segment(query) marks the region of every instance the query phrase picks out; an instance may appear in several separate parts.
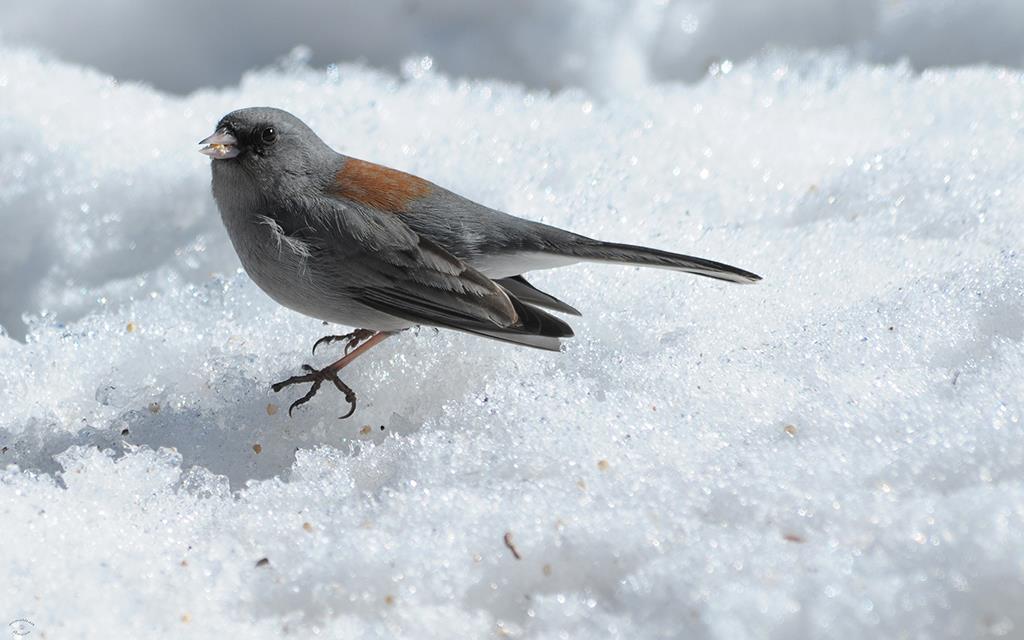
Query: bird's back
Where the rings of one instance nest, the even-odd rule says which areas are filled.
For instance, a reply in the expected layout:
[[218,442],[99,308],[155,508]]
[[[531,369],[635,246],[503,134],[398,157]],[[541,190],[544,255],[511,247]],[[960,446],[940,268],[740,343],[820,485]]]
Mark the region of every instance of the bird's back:
[[399,214],[403,221],[418,234],[428,238],[490,277],[499,278],[516,275],[534,269],[567,265],[579,260],[557,253],[558,246],[584,238],[567,231],[521,218],[485,206],[433,184],[429,195],[409,203],[408,210]]

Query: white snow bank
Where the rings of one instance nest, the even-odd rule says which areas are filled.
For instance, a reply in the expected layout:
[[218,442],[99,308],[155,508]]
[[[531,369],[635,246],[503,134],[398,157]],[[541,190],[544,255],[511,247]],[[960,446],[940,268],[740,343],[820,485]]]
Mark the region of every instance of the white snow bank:
[[[453,83],[410,65],[408,82],[355,67],[251,73],[238,88],[175,99],[20,51],[0,50],[0,217],[9,246],[0,263],[5,314],[45,306],[55,312],[34,321],[25,345],[0,336],[0,461],[10,466],[0,476],[0,617],[29,620],[48,637],[492,637],[970,637],[1019,634],[1024,626],[1024,444],[1020,423],[1024,392],[1021,136],[1024,92],[1019,74],[985,69],[926,74],[795,56],[765,57],[691,86],[649,87],[600,105],[581,94],[544,95],[493,83]],[[739,287],[657,271],[585,265],[538,275],[534,281],[583,310],[565,354],[539,353],[449,332],[402,334],[346,371],[361,401],[354,419],[337,421],[344,402],[326,391],[289,420],[283,410],[296,394],[272,395],[267,386],[311,359],[307,349],[327,328],[274,305],[239,272],[208,194],[208,166],[194,145],[232,107],[270,103],[296,112],[339,149],[413,171],[488,204],[606,238],[645,243],[731,262],[766,276],[758,286]]]
[[326,2],[322,0],[295,0],[286,6],[250,0],[181,0],[171,3],[141,3],[130,0],[70,3],[59,0],[0,3],[0,35],[11,42],[43,47],[73,61],[98,67],[121,78],[148,81],[161,88],[185,93],[201,86],[234,84],[245,70],[272,62],[298,45],[310,46],[317,65],[355,59],[396,70],[407,56],[428,54],[448,74],[508,79],[539,88],[581,86],[600,96],[635,90],[648,80],[699,80],[714,61],[747,59],[767,46],[806,48],[845,48],[864,60],[889,62],[907,58],[916,68],[983,63],[1018,66],[1024,63],[1024,4],[1019,0],[527,0],[481,2],[477,0],[376,0],[372,2]]

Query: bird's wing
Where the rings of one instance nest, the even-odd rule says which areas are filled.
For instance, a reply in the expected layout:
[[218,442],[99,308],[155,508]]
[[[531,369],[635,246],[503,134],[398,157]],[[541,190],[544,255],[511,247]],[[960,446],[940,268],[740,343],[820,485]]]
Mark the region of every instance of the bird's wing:
[[[479,204],[419,177],[381,165],[353,158],[346,158],[328,188],[328,192],[341,200],[400,218],[415,233],[435,243],[481,272],[494,277],[514,276],[536,268],[549,268],[578,262],[579,258],[567,256],[557,248],[573,244],[579,237],[569,232],[513,216]],[[525,285],[512,293],[527,302],[520,293],[531,286]],[[498,282],[502,287],[509,289],[504,282]]]
[[503,288],[432,241],[417,234],[398,216],[344,197],[332,196],[327,199],[315,222],[319,232],[309,236],[315,247],[313,259],[319,262],[316,272],[328,274],[329,284],[343,282],[348,297],[366,306],[416,323],[462,330],[542,348],[558,349],[557,338],[572,336],[571,328],[559,319],[522,302]]

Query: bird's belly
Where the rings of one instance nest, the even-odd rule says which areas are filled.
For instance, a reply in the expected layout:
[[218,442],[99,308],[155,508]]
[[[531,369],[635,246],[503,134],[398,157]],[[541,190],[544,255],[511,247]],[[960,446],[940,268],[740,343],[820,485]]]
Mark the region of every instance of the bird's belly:
[[360,328],[391,331],[407,328],[414,324],[403,319],[374,310],[351,299],[341,287],[328,287],[323,285],[324,279],[317,277],[315,262],[302,252],[301,247],[287,245],[279,242],[273,234],[260,232],[242,246],[232,239],[243,267],[248,275],[259,288],[281,305],[308,316],[329,322]]

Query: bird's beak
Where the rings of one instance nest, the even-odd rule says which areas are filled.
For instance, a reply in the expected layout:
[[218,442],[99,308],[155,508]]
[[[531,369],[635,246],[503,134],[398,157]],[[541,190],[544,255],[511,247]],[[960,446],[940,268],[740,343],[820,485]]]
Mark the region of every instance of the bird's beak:
[[241,152],[237,145],[237,139],[225,128],[221,128],[212,135],[200,141],[199,144],[205,146],[198,151],[217,160],[234,158]]

